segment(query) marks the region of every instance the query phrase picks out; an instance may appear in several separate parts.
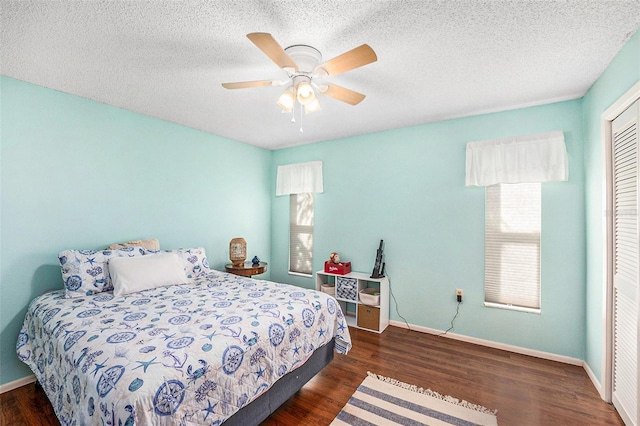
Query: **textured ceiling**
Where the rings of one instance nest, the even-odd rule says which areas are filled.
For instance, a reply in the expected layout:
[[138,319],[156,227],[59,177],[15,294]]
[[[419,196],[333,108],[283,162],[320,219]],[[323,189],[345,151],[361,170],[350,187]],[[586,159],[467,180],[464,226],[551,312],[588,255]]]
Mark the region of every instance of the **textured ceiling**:
[[[1,0],[0,74],[262,147],[274,149],[470,115],[582,97],[640,25],[640,1],[581,0],[441,1],[307,1],[229,0],[203,1],[58,1]],[[220,87],[223,82],[286,78],[286,74],[245,37],[250,32],[269,32],[283,46],[308,43],[321,51],[325,61],[366,42],[377,52],[378,62],[326,80],[368,95],[357,107],[321,96],[322,111],[302,117],[303,133],[275,104],[283,87],[263,87],[230,91]]]

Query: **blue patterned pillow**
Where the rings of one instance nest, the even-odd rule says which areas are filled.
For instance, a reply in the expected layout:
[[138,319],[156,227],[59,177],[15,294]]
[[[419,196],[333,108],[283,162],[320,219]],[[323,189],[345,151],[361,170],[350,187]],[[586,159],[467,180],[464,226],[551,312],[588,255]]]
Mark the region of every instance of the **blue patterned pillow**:
[[148,254],[162,252],[176,253],[184,264],[185,273],[189,279],[194,279],[205,275],[210,272],[209,265],[204,248],[199,247],[197,248],[185,248],[170,250],[144,250]]
[[59,261],[61,266],[62,276],[65,288],[65,298],[72,298],[95,294],[101,292],[114,290],[109,273],[108,266],[108,261],[113,258],[118,257],[126,257],[141,256],[145,254],[145,250],[140,247],[128,247],[115,250],[66,250],[59,253]]

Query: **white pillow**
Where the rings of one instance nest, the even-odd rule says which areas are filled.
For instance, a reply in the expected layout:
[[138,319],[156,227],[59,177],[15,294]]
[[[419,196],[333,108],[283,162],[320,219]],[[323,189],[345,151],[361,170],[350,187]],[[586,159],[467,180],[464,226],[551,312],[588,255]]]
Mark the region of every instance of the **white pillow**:
[[126,294],[168,285],[187,283],[188,281],[184,270],[184,266],[176,253],[159,253],[135,257],[122,257],[110,259],[109,264],[109,271],[114,289],[114,296],[120,296]]

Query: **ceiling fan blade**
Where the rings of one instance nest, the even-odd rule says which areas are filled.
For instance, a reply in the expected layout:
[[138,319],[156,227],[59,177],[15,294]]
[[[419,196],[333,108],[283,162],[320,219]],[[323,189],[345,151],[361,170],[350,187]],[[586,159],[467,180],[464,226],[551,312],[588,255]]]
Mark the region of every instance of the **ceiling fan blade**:
[[368,64],[377,61],[377,56],[371,47],[366,44],[360,46],[342,54],[320,65],[316,69],[316,73],[321,75],[324,73],[329,76],[334,76]]
[[273,85],[273,82],[270,80],[263,80],[259,81],[248,81],[242,82],[222,83],[222,86],[227,89],[236,89],[256,87],[269,86]]
[[268,33],[251,33],[246,36],[260,49],[275,63],[281,68],[289,68],[295,71],[299,70],[297,66],[273,37]]
[[362,101],[365,97],[365,95],[343,87],[332,84],[326,84],[318,87],[318,92],[326,96],[331,97],[335,99],[352,105],[356,105]]

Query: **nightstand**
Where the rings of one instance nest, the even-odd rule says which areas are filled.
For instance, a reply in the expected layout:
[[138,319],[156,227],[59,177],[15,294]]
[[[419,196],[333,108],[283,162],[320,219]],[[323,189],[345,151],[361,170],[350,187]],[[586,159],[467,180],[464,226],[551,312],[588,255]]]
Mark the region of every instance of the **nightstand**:
[[225,265],[226,272],[241,276],[250,277],[266,272],[268,263],[264,262],[260,262],[259,264],[253,264],[250,262],[246,262],[242,265],[238,266],[234,266],[230,263]]

